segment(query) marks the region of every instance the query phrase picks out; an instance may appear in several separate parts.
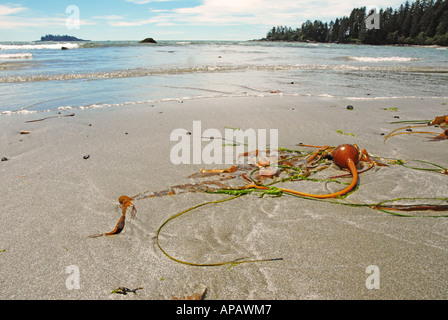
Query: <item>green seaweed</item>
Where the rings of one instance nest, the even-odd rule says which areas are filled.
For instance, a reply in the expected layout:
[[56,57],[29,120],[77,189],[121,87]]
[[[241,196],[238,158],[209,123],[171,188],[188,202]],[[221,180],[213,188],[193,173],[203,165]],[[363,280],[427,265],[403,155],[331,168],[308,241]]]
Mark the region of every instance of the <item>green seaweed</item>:
[[276,187],[269,187],[269,189],[261,192],[260,197],[263,197],[265,195],[270,195],[275,197],[279,197],[283,195],[283,191]]
[[346,133],[339,129],[340,130],[335,131],[338,133],[344,135],[356,137],[356,135],[352,133]]
[[230,129],[236,131],[237,130],[241,130],[241,128],[236,128],[228,126],[226,126],[223,128]]
[[284,259],[282,258],[253,259],[248,260],[240,259],[236,259],[231,261],[227,261],[214,263],[202,263],[190,262],[178,259],[167,253],[163,248],[160,243],[159,237],[162,229],[164,227],[170,222],[175,219],[181,216],[198,208],[208,205],[221,203],[236,199],[243,195],[237,195],[224,199],[206,202],[189,208],[170,217],[157,229],[155,239],[156,244],[163,254],[169,258],[174,261],[185,265],[196,266],[221,266],[228,265],[232,266],[240,264],[249,263],[259,262],[278,261]]
[[235,196],[239,196],[251,193],[255,190],[251,189],[217,189],[219,190],[210,191],[206,191],[207,193],[222,194],[226,194]]
[[435,168],[427,168],[415,167],[407,165],[406,165],[404,161],[400,160],[400,161],[396,163],[396,164],[404,166],[404,167],[416,170],[429,171],[438,172],[444,174],[448,174],[448,169],[438,164],[423,160],[410,160],[413,161],[431,165],[432,166],[437,167],[437,169]]

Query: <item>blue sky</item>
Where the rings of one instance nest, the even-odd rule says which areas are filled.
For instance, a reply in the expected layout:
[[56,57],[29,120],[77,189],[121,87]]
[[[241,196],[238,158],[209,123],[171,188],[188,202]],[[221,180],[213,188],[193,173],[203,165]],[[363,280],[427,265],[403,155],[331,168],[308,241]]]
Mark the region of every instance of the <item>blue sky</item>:
[[296,0],[138,0],[12,0],[8,1],[0,0],[0,41],[34,41],[46,34],[67,34],[90,40],[140,40],[147,37],[152,37],[157,40],[246,40],[262,38],[272,26],[287,25],[296,28],[308,19],[327,21],[350,14],[353,8],[362,6],[382,8],[390,7],[397,8],[405,0],[373,0],[369,1],[357,0],[324,0],[318,1]]

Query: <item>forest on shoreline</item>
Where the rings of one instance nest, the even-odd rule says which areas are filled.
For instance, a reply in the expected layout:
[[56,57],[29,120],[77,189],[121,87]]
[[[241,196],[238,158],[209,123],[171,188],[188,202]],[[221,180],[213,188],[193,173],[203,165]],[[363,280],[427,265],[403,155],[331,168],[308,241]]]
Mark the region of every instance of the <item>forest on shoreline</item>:
[[44,36],[42,36],[40,41],[89,41],[87,40],[79,39],[73,36],[65,35],[56,35],[48,34]]
[[359,44],[384,45],[433,45],[448,46],[448,0],[417,0],[411,3],[407,1],[396,9],[390,8],[382,9],[377,12],[367,12],[366,7],[354,8],[349,16],[338,18],[329,22],[315,21],[308,20],[296,29],[286,26],[273,27],[262,40],[267,41],[286,41]]

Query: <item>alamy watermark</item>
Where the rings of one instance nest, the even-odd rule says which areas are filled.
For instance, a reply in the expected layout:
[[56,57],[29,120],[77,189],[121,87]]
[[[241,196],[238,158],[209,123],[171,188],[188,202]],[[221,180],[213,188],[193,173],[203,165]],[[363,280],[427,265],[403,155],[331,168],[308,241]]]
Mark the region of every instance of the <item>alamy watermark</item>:
[[376,29],[380,29],[380,10],[378,7],[374,6],[369,6],[366,8],[367,14],[367,16],[365,21],[366,27],[369,30]]
[[173,130],[170,136],[170,141],[177,142],[171,149],[170,155],[170,159],[173,164],[244,164],[247,160],[247,164],[251,164],[260,166],[260,175],[271,175],[275,174],[277,170],[278,152],[278,129],[269,129],[269,140],[268,138],[268,129],[260,129],[256,130],[252,129],[242,130],[238,128],[226,128],[223,135],[219,129],[210,128],[202,131],[202,125],[201,121],[193,121],[193,129],[191,132],[185,129],[181,128]]
[[367,289],[371,290],[374,289],[380,289],[380,271],[378,266],[374,265],[369,265],[366,269],[366,273],[369,274],[369,275],[366,280],[365,284]]
[[66,28],[71,30],[74,29],[79,29],[80,27],[80,10],[78,6],[74,5],[71,5],[67,6],[66,11],[65,13],[69,15],[66,20]]
[[74,265],[69,265],[71,266],[66,267],[66,273],[70,275],[66,278],[66,288],[69,290],[79,290],[80,288],[80,271],[78,266]]

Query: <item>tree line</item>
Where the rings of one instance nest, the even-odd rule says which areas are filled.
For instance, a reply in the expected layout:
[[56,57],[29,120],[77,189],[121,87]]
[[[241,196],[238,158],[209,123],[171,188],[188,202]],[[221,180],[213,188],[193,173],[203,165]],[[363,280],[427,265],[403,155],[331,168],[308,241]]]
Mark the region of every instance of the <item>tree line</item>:
[[[382,9],[374,14],[367,12],[366,7],[352,9],[350,16],[344,16],[328,23],[318,20],[312,21],[308,20],[296,29],[286,26],[273,27],[262,40],[271,41],[289,41],[347,43],[382,45],[390,45],[394,44],[405,45],[435,45],[448,46],[448,0],[417,0],[411,3],[407,1],[396,9],[390,8]],[[374,28],[370,20],[373,16],[380,23]]]
[[42,36],[40,41],[88,41],[86,40],[79,39],[73,36],[65,35],[56,35],[48,34],[44,36]]

